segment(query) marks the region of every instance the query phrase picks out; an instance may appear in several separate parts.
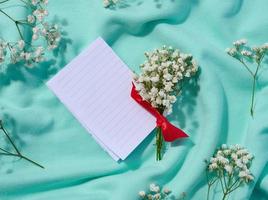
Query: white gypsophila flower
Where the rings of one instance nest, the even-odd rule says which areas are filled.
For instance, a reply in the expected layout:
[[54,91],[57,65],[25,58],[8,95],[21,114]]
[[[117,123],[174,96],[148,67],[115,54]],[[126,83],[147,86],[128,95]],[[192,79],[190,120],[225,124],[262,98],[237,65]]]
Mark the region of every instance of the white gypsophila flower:
[[250,174],[251,173],[247,170],[243,171],[240,171],[239,173],[239,177],[245,181],[246,182],[248,182],[254,179],[254,177]]
[[39,1],[40,0],[33,0],[31,1],[32,5],[36,6]]
[[32,36],[32,40],[37,40],[39,38],[38,34],[33,34]]
[[42,22],[47,15],[48,17],[48,10],[41,8],[38,9],[33,12],[33,14],[39,22]]
[[139,194],[140,197],[144,198],[146,195],[145,191],[140,191]]
[[36,26],[32,28],[32,32],[35,34],[38,34],[39,32],[39,27]]
[[264,43],[260,48],[264,51],[268,50],[268,43]]
[[37,57],[41,56],[44,50],[45,49],[41,46],[40,46],[36,48],[35,53],[35,57]]
[[233,171],[233,167],[230,165],[225,165],[224,168],[227,172],[227,173],[231,174]]
[[231,156],[231,157],[235,162],[238,158],[238,157],[236,153],[232,153]]
[[3,50],[0,49],[0,63],[4,62],[5,58],[5,56]]
[[178,49],[174,49],[170,47],[163,46],[162,48],[156,49],[152,52],[146,52],[145,55],[147,59],[145,63],[140,66],[142,71],[140,76],[134,75],[134,81],[136,88],[139,92],[143,99],[149,102],[152,106],[156,108],[162,113],[166,116],[172,112],[172,104],[176,102],[176,97],[174,94],[180,90],[178,83],[180,83],[185,79],[195,75],[198,70],[198,66],[190,54],[182,54]]
[[241,160],[241,159],[239,159],[235,161],[236,166],[242,169],[243,167],[244,169],[244,165]]
[[156,193],[160,191],[160,187],[155,184],[151,183],[153,184],[150,184],[150,191],[152,192],[156,192]]
[[42,3],[46,5],[49,3],[49,0],[41,0]]
[[247,42],[247,40],[245,39],[242,39],[238,40],[234,42],[233,43],[234,46],[241,46],[246,44]]
[[243,156],[242,158],[242,162],[243,164],[247,164],[249,161],[248,157],[247,156]]
[[217,163],[213,163],[209,165],[209,170],[212,171],[218,168],[218,164]]
[[227,156],[231,154],[231,150],[230,149],[226,149],[224,150],[223,151],[224,155]]
[[18,48],[21,50],[24,48],[25,44],[24,40],[20,40],[16,43],[18,44]]
[[162,191],[166,194],[170,194],[171,192],[171,190],[167,188],[166,188]]
[[[143,190],[138,192],[139,197],[141,197],[141,199],[152,200],[166,200],[171,198],[175,196],[170,196],[172,192],[172,191],[167,188],[164,189],[159,186],[155,184],[150,184],[148,193],[147,193],[144,191]],[[183,194],[184,198],[186,194],[184,192]]]
[[27,17],[27,21],[31,24],[33,24],[35,21],[35,17],[32,15],[28,15]]
[[254,52],[258,52],[261,51],[262,48],[261,47],[257,47],[255,46],[250,49]]
[[8,43],[5,41],[1,39],[0,40],[0,49],[5,49],[7,47]]
[[119,1],[117,0],[103,0],[103,3],[104,7],[108,7],[112,5],[114,5]]
[[33,0],[31,1],[32,5],[37,6],[39,4],[47,5],[49,1],[50,0]]
[[61,39],[61,34],[58,26],[56,25],[45,25],[43,29],[42,30],[43,37],[45,37],[47,41],[48,45],[48,48],[49,50],[57,48],[58,45]]
[[22,59],[26,61],[29,61],[31,58],[31,53],[25,52],[21,52],[20,56],[21,58]]
[[237,53],[236,49],[234,48],[227,48],[226,51],[230,56],[235,56]]
[[7,43],[4,41],[0,39],[0,63],[3,63],[5,61],[5,57],[6,53]]
[[252,56],[252,52],[251,52],[247,50],[242,50],[241,53],[243,56],[247,56],[248,57]]
[[159,193],[157,193],[153,195],[153,199],[158,200],[162,199],[161,198],[161,194]]

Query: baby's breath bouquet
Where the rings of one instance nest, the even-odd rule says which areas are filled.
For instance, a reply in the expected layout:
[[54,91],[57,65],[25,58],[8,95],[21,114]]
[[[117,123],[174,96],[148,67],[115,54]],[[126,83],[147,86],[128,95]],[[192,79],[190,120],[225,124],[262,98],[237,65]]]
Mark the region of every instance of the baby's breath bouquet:
[[248,150],[240,146],[241,145],[228,146],[224,143],[221,148],[218,149],[210,160],[206,161],[207,165],[206,171],[208,187],[207,200],[209,200],[209,195],[211,188],[215,183],[219,182],[223,193],[222,200],[227,199],[230,193],[242,186],[251,182],[254,178],[249,169],[251,165],[253,159],[253,155],[248,152]]
[[[57,48],[61,39],[61,33],[58,25],[49,23],[46,19],[49,14],[47,8],[48,0],[18,0],[14,1],[8,0],[0,1],[0,14],[8,20],[14,25],[18,33],[19,39],[12,41],[8,41],[0,36],[0,65],[3,64],[16,63],[21,62],[26,64],[26,66],[32,66],[36,63],[39,63],[45,60],[45,55],[46,51],[51,50]],[[14,13],[6,10],[6,8],[19,5],[29,13],[25,19],[14,19]],[[31,36],[32,37],[26,37],[23,33],[28,30]]]
[[[163,46],[162,48],[154,50],[153,52],[146,52],[145,55],[147,59],[145,63],[141,65],[141,75],[134,75],[134,82],[136,89],[139,93],[143,100],[150,103],[152,107],[157,109],[160,114],[166,116],[172,113],[172,106],[176,101],[178,96],[182,90],[183,82],[191,77],[195,75],[198,70],[198,66],[191,55],[182,53],[177,49],[170,47]],[[156,154],[156,159],[161,161],[162,155],[163,139],[161,127],[157,127],[156,142],[157,149]]]

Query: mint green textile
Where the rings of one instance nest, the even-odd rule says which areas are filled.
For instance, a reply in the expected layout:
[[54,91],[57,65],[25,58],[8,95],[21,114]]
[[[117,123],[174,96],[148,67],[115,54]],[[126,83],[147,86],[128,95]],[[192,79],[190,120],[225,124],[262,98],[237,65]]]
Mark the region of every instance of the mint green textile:
[[[114,9],[104,9],[101,0],[50,0],[49,9],[51,19],[63,24],[63,28],[67,34],[61,49],[55,53],[44,63],[33,69],[28,69],[21,66],[13,66],[0,75],[0,114],[24,154],[44,165],[46,170],[40,169],[22,160],[17,161],[4,157],[0,157],[0,200],[138,200],[138,192],[147,188],[149,184],[154,182],[171,189],[174,195],[178,196],[185,191],[188,199],[205,200],[207,189],[204,170],[205,168],[204,159],[209,158],[221,143],[234,144],[239,143],[249,149],[255,156],[252,169],[255,178],[255,182],[235,192],[230,196],[229,200],[263,200],[268,199],[268,77],[268,64],[264,66],[260,74],[254,118],[250,118],[249,109],[252,82],[249,75],[242,65],[225,53],[225,48],[230,47],[233,41],[246,37],[253,46],[268,42],[268,0],[251,1],[247,0],[140,0],[126,1]],[[193,55],[202,68],[198,79],[187,86],[181,99],[175,106],[174,112],[169,119],[188,133],[190,137],[167,146],[163,161],[155,162],[155,150],[153,133],[123,162],[117,163],[102,149],[45,85],[47,81],[92,42],[101,35],[132,70],[139,71],[139,66],[145,59],[143,53],[166,44],[171,45]],[[221,190],[217,189],[210,199],[218,199]],[[17,36],[15,31],[7,32],[7,25],[2,33]]]

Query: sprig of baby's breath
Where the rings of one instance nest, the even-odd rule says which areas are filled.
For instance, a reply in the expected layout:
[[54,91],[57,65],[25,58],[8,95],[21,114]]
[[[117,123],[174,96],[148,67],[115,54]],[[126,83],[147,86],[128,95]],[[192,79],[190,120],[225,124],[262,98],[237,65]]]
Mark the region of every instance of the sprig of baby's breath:
[[153,183],[151,184],[150,184],[149,188],[149,192],[147,193],[144,191],[140,191],[139,194],[140,198],[144,200],[165,200],[169,198],[167,197],[170,197],[171,192],[172,191],[167,188],[164,189],[160,188],[161,187]]
[[[268,54],[268,43],[266,43],[260,46],[255,47],[251,47],[247,45],[247,40],[243,39],[233,42],[233,47],[231,48],[227,48],[226,51],[229,55],[239,61],[245,68],[249,73],[253,80],[251,100],[250,113],[252,117],[254,114],[255,95],[256,91],[257,85],[258,74],[262,65],[262,63],[264,59]],[[254,65],[251,63],[253,63],[257,66],[248,66],[250,65]]]
[[7,139],[7,140],[13,148],[14,150],[14,152],[12,152],[0,147],[0,155],[7,156],[11,156],[16,157],[20,159],[23,159],[39,167],[44,169],[44,167],[36,162],[23,155],[19,150],[15,143],[11,138],[8,132],[4,127],[3,122],[4,121],[0,120],[0,132],[2,132]]
[[[147,59],[145,63],[141,65],[141,75],[134,75],[134,81],[136,88],[143,100],[148,101],[153,107],[157,109],[159,113],[165,116],[171,114],[172,110],[172,105],[176,102],[178,94],[180,95],[184,81],[188,80],[190,78],[195,75],[198,70],[198,66],[191,54],[186,54],[182,53],[177,49],[170,47],[163,46],[162,48],[154,50],[153,52],[146,52],[145,55]],[[162,157],[162,148],[164,143],[161,129],[162,128],[158,127],[156,133],[156,159],[161,161]]]
[[249,169],[251,165],[253,159],[253,155],[249,153],[247,149],[244,148],[239,145],[230,146],[223,144],[214,154],[210,161],[206,160],[207,167],[206,172],[208,188],[207,196],[207,200],[209,200],[211,187],[216,183],[220,183],[221,188],[223,193],[222,200],[226,200],[231,193],[236,190],[240,187],[251,182],[254,178]]
[[[61,39],[61,33],[58,25],[49,23],[46,18],[49,14],[47,8],[48,0],[18,0],[14,3],[9,0],[5,0],[0,2],[0,6],[4,5],[6,3],[17,5],[18,4],[22,4],[24,9],[25,8],[31,13],[24,19],[15,19],[12,14],[7,12],[4,7],[0,7],[0,14],[4,16],[13,23],[16,28],[18,32],[19,40],[15,41],[7,41],[3,38],[0,37],[0,65],[3,64],[16,63],[21,62],[26,64],[26,66],[32,66],[36,63],[39,63],[45,60],[45,55],[46,51],[56,49],[58,46]],[[23,34],[23,30],[29,30],[32,35],[31,40],[27,39]]]
[[170,199],[175,200],[184,200],[186,196],[186,193],[184,192],[177,198],[173,195],[171,190],[167,188],[162,188],[159,186],[153,183],[149,185],[149,190],[148,192],[144,191],[143,190],[138,193],[140,198],[144,200],[166,200]]

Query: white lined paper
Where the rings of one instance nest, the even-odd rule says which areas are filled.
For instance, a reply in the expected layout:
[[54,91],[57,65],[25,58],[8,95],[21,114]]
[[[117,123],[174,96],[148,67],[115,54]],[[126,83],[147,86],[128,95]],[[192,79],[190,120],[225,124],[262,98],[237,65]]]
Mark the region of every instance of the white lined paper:
[[132,99],[130,95],[132,84],[132,72],[121,60],[105,42],[102,38],[98,38],[86,49],[50,80],[47,85],[78,120],[104,149],[116,160],[120,159],[124,160],[145,138],[155,127],[155,118]]

